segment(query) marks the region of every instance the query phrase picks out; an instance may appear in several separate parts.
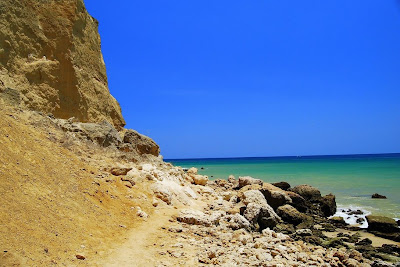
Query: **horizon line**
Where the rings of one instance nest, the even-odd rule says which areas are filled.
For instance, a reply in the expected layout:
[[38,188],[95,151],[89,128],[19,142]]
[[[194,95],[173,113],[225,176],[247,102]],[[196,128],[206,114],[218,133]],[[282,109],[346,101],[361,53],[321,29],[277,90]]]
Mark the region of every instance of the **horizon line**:
[[322,155],[299,155],[293,156],[295,155],[287,156],[263,156],[233,157],[219,157],[193,158],[172,158],[164,159],[164,161],[183,160],[199,160],[220,159],[246,159],[267,158],[298,158],[302,157],[306,158],[309,157],[322,157],[343,156],[361,156],[382,155],[400,155],[400,152],[392,152],[390,153],[371,153],[351,154],[336,154],[326,155],[328,154]]

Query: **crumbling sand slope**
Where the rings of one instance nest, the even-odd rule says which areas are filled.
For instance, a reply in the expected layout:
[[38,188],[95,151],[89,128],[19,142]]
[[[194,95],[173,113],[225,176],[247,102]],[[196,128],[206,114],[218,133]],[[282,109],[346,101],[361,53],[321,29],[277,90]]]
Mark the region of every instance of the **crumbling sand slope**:
[[[50,124],[46,125],[46,120],[33,112],[11,109],[0,106],[0,195],[1,199],[0,212],[0,266],[48,266],[52,264],[73,265],[83,264],[93,266],[95,258],[101,257],[113,242],[122,242],[122,237],[132,227],[136,225],[136,210],[130,208],[139,205],[150,214],[148,207],[151,202],[140,200],[146,198],[146,182],[129,189],[118,177],[103,172],[102,167],[93,162],[84,161],[84,157],[91,158],[90,154],[80,150],[73,152],[65,147],[71,145],[60,130]],[[76,258],[77,254],[86,256],[86,260],[82,261]],[[107,165],[107,157],[104,153],[103,163]],[[81,159],[78,154],[84,155]]]

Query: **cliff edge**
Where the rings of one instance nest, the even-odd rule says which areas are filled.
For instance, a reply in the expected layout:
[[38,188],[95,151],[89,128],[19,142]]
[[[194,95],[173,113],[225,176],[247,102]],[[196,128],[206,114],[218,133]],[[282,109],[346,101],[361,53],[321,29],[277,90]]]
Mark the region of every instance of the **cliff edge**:
[[98,22],[88,14],[82,0],[48,1],[20,0],[1,0],[0,5],[0,93],[3,99],[28,108],[52,114],[57,117],[66,119],[73,116],[82,122],[99,122],[105,120],[111,123],[118,129],[122,128],[125,124],[119,104],[109,92],[105,65],[102,56],[100,38],[98,32]]

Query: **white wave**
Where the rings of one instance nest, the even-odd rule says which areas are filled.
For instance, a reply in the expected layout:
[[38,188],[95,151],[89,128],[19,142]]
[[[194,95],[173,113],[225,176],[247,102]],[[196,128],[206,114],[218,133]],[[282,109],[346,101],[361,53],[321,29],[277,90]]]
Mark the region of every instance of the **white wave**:
[[[332,217],[338,216],[343,218],[346,223],[353,226],[357,226],[361,228],[368,228],[368,223],[366,219],[366,216],[371,214],[371,213],[368,209],[364,207],[355,206],[349,205],[351,206],[338,206],[337,211]],[[352,211],[356,211],[359,210],[363,213],[361,214],[349,214],[351,210]],[[362,222],[360,223],[357,222],[357,219],[359,219],[362,218]]]

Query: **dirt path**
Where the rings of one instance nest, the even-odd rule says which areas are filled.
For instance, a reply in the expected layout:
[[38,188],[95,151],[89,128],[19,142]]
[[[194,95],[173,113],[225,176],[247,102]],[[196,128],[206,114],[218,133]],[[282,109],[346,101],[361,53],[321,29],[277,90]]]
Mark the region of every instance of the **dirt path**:
[[178,257],[171,254],[178,249],[174,245],[180,240],[176,233],[167,230],[177,224],[170,221],[173,215],[177,214],[177,210],[170,207],[161,209],[156,210],[153,215],[140,225],[132,230],[128,234],[126,242],[112,249],[111,253],[107,255],[105,259],[98,263],[99,266],[170,266],[196,266],[195,262],[189,262],[194,260],[193,257],[187,257],[195,253],[189,248],[184,247],[184,254]]

